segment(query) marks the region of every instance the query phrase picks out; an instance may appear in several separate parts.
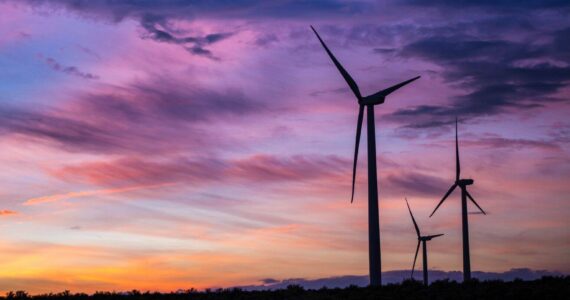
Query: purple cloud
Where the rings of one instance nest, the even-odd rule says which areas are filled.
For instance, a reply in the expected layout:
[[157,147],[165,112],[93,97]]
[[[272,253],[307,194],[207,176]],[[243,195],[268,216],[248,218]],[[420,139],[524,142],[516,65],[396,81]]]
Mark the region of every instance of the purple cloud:
[[108,186],[123,186],[135,184],[144,184],[167,183],[183,182],[195,185],[220,179],[224,171],[227,167],[225,163],[219,160],[213,159],[190,160],[181,158],[175,159],[171,159],[166,162],[160,162],[131,157],[110,161],[94,162],[67,166],[53,172],[57,177],[71,181],[85,182],[97,185]]
[[36,7],[41,5],[50,8],[62,8],[86,16],[119,22],[125,19],[133,19],[139,22],[146,32],[142,37],[161,42],[183,45],[191,54],[203,56],[216,60],[220,59],[205,47],[229,37],[234,33],[224,32],[216,32],[201,36],[190,36],[178,37],[170,27],[171,21],[184,20],[193,20],[199,18],[252,19],[283,18],[307,18],[318,16],[344,14],[356,14],[364,12],[370,5],[359,2],[347,2],[335,0],[323,1],[309,1],[299,0],[270,2],[258,0],[250,1],[215,2],[185,1],[162,1],[158,2],[146,1],[134,1],[130,0],[118,1],[106,0],[98,1],[56,0],[26,0],[14,2],[23,2]]
[[486,137],[476,140],[470,140],[462,141],[462,144],[466,145],[487,147],[492,148],[501,148],[524,149],[537,149],[551,151],[560,151],[562,148],[554,141],[539,140],[521,139],[512,139],[500,137]]
[[137,184],[147,184],[181,182],[192,184],[210,183],[216,181],[233,182],[240,181],[272,183],[277,182],[320,180],[327,180],[334,179],[348,170],[349,162],[334,156],[307,156],[297,155],[290,157],[279,157],[267,155],[255,155],[243,159],[225,160],[210,158],[190,159],[170,157],[166,160],[155,161],[150,159],[131,157],[116,160],[86,163],[75,165],[69,165],[53,172],[54,176],[71,181],[77,181],[106,186],[121,186]]
[[[208,34],[204,36],[193,36],[177,37],[169,30],[168,21],[164,17],[160,17],[153,15],[144,15],[141,21],[141,25],[146,31],[142,38],[149,38],[156,41],[161,42],[175,44],[184,46],[190,53],[207,57],[215,60],[219,59],[213,55],[211,51],[204,48],[204,47],[218,42],[231,37],[234,33],[225,32]],[[160,25],[161,29],[158,28]]]
[[269,155],[256,155],[246,159],[234,161],[228,172],[232,177],[250,180],[257,182],[286,181],[299,181],[316,179],[325,177],[329,177],[344,173],[348,169],[349,161],[335,156],[307,156],[297,155],[290,157],[282,158]]
[[86,79],[94,80],[99,79],[99,76],[86,72],[80,71],[77,67],[73,66],[65,66],[61,64],[54,59],[50,57],[43,57],[43,55],[38,56],[52,69],[56,71]]
[[539,32],[550,37],[549,42],[537,44],[494,39],[469,35],[465,33],[450,35],[436,33],[406,45],[398,54],[403,57],[423,59],[443,66],[442,76],[447,83],[461,86],[467,93],[452,98],[449,106],[423,105],[400,109],[387,116],[390,120],[405,124],[409,128],[427,128],[451,124],[456,116],[468,118],[500,114],[512,110],[526,110],[545,106],[546,104],[567,101],[567,99],[555,96],[566,87],[570,81],[570,71],[566,66],[548,62],[548,59],[558,58],[566,65],[570,64],[566,49],[560,46],[559,40],[567,38],[568,30]]
[[[169,152],[188,147],[199,147],[206,148],[216,143],[216,138],[204,134],[203,123],[211,124],[233,122],[243,117],[263,112],[267,110],[265,105],[247,97],[238,90],[215,91],[195,87],[166,78],[153,78],[152,80],[134,83],[129,86],[121,88],[103,86],[99,93],[80,93],[74,101],[53,108],[35,109],[30,108],[0,107],[0,135],[15,135],[36,141],[42,141],[56,145],[66,150],[75,151],[121,153],[146,153],[158,151]],[[149,138],[155,142],[149,143]]]
[[412,171],[406,171],[402,172],[392,173],[382,177],[382,185],[386,187],[390,194],[395,195],[404,195],[411,196],[409,195],[432,196],[436,195],[438,196],[443,192],[449,184],[448,181],[437,177]]

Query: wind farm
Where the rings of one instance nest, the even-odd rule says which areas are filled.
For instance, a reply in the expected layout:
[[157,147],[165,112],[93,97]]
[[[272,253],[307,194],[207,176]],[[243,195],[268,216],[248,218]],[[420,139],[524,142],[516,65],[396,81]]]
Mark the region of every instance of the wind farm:
[[34,300],[365,299],[570,299],[570,200],[570,120],[570,20],[570,3],[559,1],[468,1],[355,1],[347,0],[227,1],[152,1],[0,0],[0,249],[0,300]]

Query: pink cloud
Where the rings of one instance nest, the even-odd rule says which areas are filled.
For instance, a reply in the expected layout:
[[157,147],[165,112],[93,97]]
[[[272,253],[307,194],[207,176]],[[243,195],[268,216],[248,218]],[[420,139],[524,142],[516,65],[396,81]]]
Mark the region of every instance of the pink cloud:
[[18,212],[11,210],[0,210],[0,216],[10,216],[19,214]]
[[72,192],[45,196],[33,198],[27,200],[22,204],[27,206],[53,202],[57,202],[65,200],[87,197],[107,195],[130,192],[134,191],[143,190],[154,189],[172,185],[168,183],[159,184],[138,186],[132,186],[120,188],[100,190],[88,191]]
[[289,157],[279,157],[268,155],[260,155],[258,154],[247,158],[234,161],[226,174],[234,178],[248,180],[254,182],[289,181],[296,181],[318,179],[325,177],[337,176],[344,173],[349,165],[348,161],[339,157],[333,156],[307,156],[297,155]]
[[238,90],[226,90],[221,92],[193,87],[165,78],[154,78],[153,80],[132,83],[130,87],[122,88],[104,86],[96,93],[78,93],[76,100],[48,109],[26,109],[10,107],[0,107],[0,135],[15,135],[36,142],[48,143],[69,151],[104,153],[139,153],[174,152],[191,147],[204,149],[221,143],[221,137],[206,134],[206,122],[210,126],[217,123],[231,122],[247,116],[258,114],[266,109],[265,105],[248,98]]
[[225,167],[224,163],[215,159],[192,160],[178,159],[172,159],[165,162],[148,160],[132,157],[134,158],[125,158],[107,162],[106,161],[67,166],[52,172],[57,177],[71,181],[85,182],[97,185],[106,186],[120,186],[134,184],[149,184],[173,182],[183,182],[197,184],[216,180],[220,178]]
[[172,158],[165,160],[151,160],[132,157],[109,161],[84,163],[77,165],[71,165],[52,171],[53,176],[70,181],[77,181],[106,186],[119,186],[127,184],[146,184],[170,182],[183,182],[191,184],[196,184],[219,181],[232,182],[242,181],[253,182],[278,182],[312,180],[334,178],[346,173],[349,162],[336,156],[308,156],[298,155],[287,157],[281,157],[258,154],[241,159],[229,160],[223,160],[207,158],[191,160],[182,158]]

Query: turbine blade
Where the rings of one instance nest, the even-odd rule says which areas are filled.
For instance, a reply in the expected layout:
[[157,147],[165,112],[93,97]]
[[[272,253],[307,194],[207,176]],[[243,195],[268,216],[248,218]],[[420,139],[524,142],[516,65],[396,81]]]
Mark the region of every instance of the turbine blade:
[[411,273],[411,279],[413,279],[413,275],[415,268],[415,266],[419,250],[420,245],[420,241],[418,239],[418,242],[415,254],[414,259],[413,265]]
[[361,136],[361,132],[363,120],[364,109],[364,105],[359,105],[359,111],[357,125],[356,137],[355,148],[353,164],[352,188],[351,204],[353,202],[354,198],[355,186],[356,172],[358,155],[360,138]]
[[359,101],[362,97],[358,87],[356,83],[352,77],[350,75],[344,68],[332,53],[321,38],[320,36],[315,29],[314,29],[312,25],[311,28],[316,35],[320,42],[339,71]]
[[482,213],[485,215],[486,215],[486,213],[478,204],[466,189],[466,193],[468,197],[477,207],[481,212]]
[[458,122],[456,117],[455,139],[456,153],[456,181],[458,181],[460,177],[460,163],[459,154],[458,139],[458,135],[457,124]]
[[429,217],[431,217],[436,211],[440,206],[453,191],[457,186],[457,184],[455,184],[451,186],[451,187],[442,199],[438,204],[434,210],[430,215]]
[[420,231],[418,226],[415,220],[411,210],[409,204],[407,200],[407,198],[405,198],[408,209],[414,225],[416,232],[418,237],[420,237]]
[[432,235],[426,237],[429,239],[431,239],[437,237],[445,235],[443,234],[435,234],[437,235]]
[[420,78],[422,76],[417,76],[413,78],[397,84],[393,86],[386,89],[380,91],[374,94],[369,96],[368,98],[373,99],[385,97],[400,88]]

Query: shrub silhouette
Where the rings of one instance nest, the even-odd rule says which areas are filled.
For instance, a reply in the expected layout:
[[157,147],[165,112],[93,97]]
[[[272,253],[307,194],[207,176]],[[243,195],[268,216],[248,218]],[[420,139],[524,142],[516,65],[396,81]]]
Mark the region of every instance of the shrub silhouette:
[[472,280],[462,283],[446,280],[436,281],[426,288],[421,282],[413,280],[407,280],[399,284],[390,284],[380,287],[363,287],[351,286],[344,288],[323,288],[316,290],[308,290],[299,285],[290,285],[285,289],[270,291],[246,291],[236,288],[198,291],[194,289],[181,290],[177,292],[166,293],[132,290],[125,293],[99,291],[91,295],[81,293],[73,294],[68,291],[30,296],[24,291],[8,292],[5,297],[0,297],[0,299],[19,300],[128,300],[220,300],[224,299],[239,300],[250,300],[273,299],[279,300],[300,299],[314,300],[325,299],[382,299],[431,299],[435,300],[468,299],[514,299],[518,300],[535,299],[570,299],[570,276],[564,277],[544,277],[538,280],[530,281],[517,280],[509,282],[505,282],[497,280],[485,281]]

